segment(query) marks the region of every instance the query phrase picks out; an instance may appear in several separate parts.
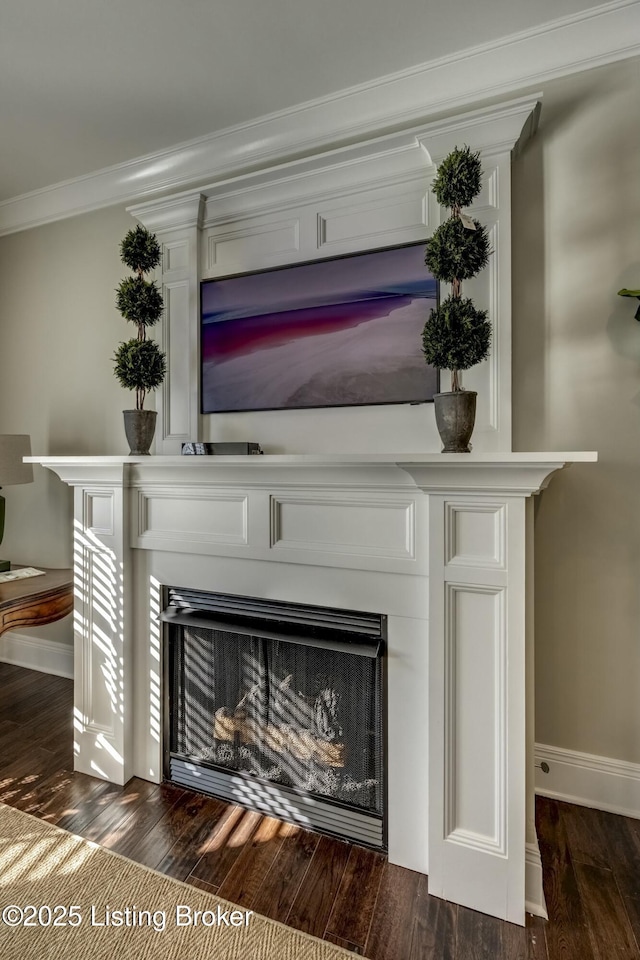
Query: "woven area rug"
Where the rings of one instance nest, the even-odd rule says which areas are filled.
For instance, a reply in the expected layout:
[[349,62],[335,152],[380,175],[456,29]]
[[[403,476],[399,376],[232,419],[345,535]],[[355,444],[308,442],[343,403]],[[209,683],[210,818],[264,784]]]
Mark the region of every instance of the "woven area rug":
[[165,876],[10,807],[0,803],[0,957],[4,960],[103,960],[258,960],[353,960],[354,954],[245,910],[198,889]]

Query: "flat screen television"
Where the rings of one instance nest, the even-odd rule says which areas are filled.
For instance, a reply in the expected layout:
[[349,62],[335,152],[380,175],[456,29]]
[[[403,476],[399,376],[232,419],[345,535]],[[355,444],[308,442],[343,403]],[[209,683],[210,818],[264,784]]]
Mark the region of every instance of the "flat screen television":
[[438,297],[438,283],[424,265],[424,242],[203,281],[201,285],[201,401],[203,413],[428,402],[438,390],[438,372],[423,361],[421,334],[425,322]]

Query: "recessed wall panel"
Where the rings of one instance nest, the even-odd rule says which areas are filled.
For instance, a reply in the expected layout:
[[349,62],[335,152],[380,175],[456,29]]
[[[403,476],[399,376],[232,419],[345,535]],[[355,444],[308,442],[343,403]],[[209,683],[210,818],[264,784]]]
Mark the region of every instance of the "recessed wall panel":
[[87,490],[84,493],[84,528],[95,534],[110,535],[114,534],[113,496],[111,492],[106,493]]
[[504,818],[506,757],[505,718],[506,713],[504,591],[499,589],[448,584],[446,601],[446,725],[446,838],[470,846],[495,852],[504,852],[506,829]]
[[206,269],[207,273],[221,274],[245,271],[257,263],[263,263],[266,255],[267,260],[286,254],[295,255],[299,249],[299,219],[292,219],[251,226],[246,228],[214,233],[208,237]]
[[228,495],[190,495],[187,500],[177,491],[175,494],[165,493],[140,494],[138,505],[138,534],[142,541],[157,538],[179,540],[185,543],[197,543],[208,542],[222,544],[245,544],[247,540],[247,497]]
[[169,273],[181,270],[185,270],[188,268],[189,248],[189,244],[188,240],[178,240],[163,243],[163,272],[165,275]]
[[121,583],[112,553],[85,549],[83,567],[86,572],[84,615],[86,637],[82,649],[83,666],[82,671],[83,708],[85,731],[100,735],[113,736],[118,715],[122,714],[124,696],[123,675],[113,640],[122,630],[119,608],[121,600]]
[[449,502],[446,506],[445,556],[447,565],[479,567],[491,567],[497,569],[506,569],[506,504]]
[[165,337],[164,348],[167,356],[168,374],[164,389],[165,437],[177,436],[188,437],[190,430],[189,404],[191,395],[190,390],[190,375],[188,343],[189,305],[189,281],[185,280],[165,284],[163,290],[165,306]]
[[388,202],[363,203],[349,207],[340,206],[334,209],[322,210],[318,215],[318,246],[328,248],[356,238],[372,238],[378,236],[386,236],[395,231],[426,226],[425,219],[424,191],[416,190],[408,194],[401,195]]
[[271,498],[271,547],[356,555],[412,559],[415,555],[414,525],[415,521],[415,507],[413,502],[402,503],[291,498],[280,496]]

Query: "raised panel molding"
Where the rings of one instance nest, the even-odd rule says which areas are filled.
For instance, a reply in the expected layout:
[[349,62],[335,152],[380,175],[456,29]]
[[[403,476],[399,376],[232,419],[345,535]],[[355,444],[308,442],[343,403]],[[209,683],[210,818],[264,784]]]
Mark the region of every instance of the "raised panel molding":
[[113,494],[109,492],[89,490],[83,491],[83,525],[85,529],[96,535],[114,536],[114,505]]
[[247,545],[248,541],[248,500],[247,495],[215,492],[205,490],[161,489],[156,488],[151,492],[138,490],[136,517],[134,521],[135,546],[144,547],[157,540],[176,540],[183,544]]
[[[505,299],[507,290],[511,290],[511,267],[509,253],[509,263],[500,264],[500,255],[505,256],[505,252],[500,246],[499,223],[488,224],[489,248],[495,252],[490,258],[486,270],[486,276],[489,287],[488,291],[489,313],[492,329],[492,343],[490,355],[487,361],[489,378],[488,405],[488,417],[491,428],[496,431],[500,430],[502,416],[508,416],[510,425],[511,413],[510,405],[500,404],[503,380],[510,393],[510,378],[505,378],[504,373],[505,352],[506,346],[503,341],[511,338],[511,328],[510,307]],[[502,321],[502,314],[505,310],[509,312],[509,327]],[[502,291],[500,284],[502,280]]]
[[113,737],[115,733],[115,718],[121,710],[120,674],[117,662],[117,654],[109,639],[114,627],[114,620],[117,615],[115,610],[116,598],[109,590],[114,580],[114,561],[111,552],[84,548],[82,562],[85,573],[84,606],[85,641],[81,649],[83,733],[101,736]]
[[[485,182],[486,186],[479,199],[484,199],[487,206],[494,209],[498,209],[499,203],[499,171],[496,165],[490,172]],[[473,206],[477,208],[477,203]]]
[[163,275],[166,280],[171,279],[171,274],[188,269],[189,247],[188,240],[182,239],[173,241],[165,241],[162,245],[162,253]]
[[271,496],[271,548],[359,556],[415,560],[415,501],[398,502],[314,497],[278,496]]
[[[365,206],[372,201],[379,203],[382,198],[389,198],[399,191],[410,193],[414,190],[426,190],[437,168],[415,136],[415,131],[403,135],[402,142],[389,149],[387,144],[372,143],[360,149],[351,160],[336,156],[331,164],[325,155],[307,159],[304,164],[304,172],[296,173],[279,170],[279,176],[264,177],[244,191],[214,186],[206,202],[205,231],[228,228],[230,222],[267,222],[281,217],[284,213],[306,219],[314,216],[315,211],[337,203],[341,208]],[[154,211],[156,204],[144,204],[129,210],[145,218],[147,207]],[[387,147],[378,153],[377,147]]]
[[227,272],[240,272],[249,266],[264,259],[266,252],[271,260],[288,254],[296,255],[300,248],[300,225],[297,217],[285,220],[248,224],[232,229],[228,226],[209,230],[206,237],[204,272],[204,277]]
[[506,639],[505,590],[498,588],[449,583],[446,587],[445,612],[445,819],[444,836],[447,841],[501,856],[506,856],[506,766],[507,754],[506,731]]
[[181,279],[163,284],[163,296],[165,305],[162,346],[167,356],[167,375],[161,394],[163,417],[163,438],[169,440],[173,438],[188,439],[190,432],[190,418],[189,401],[192,387],[189,342],[184,336],[191,323],[190,298],[190,279]]
[[425,201],[425,177],[422,177],[411,192],[396,192],[394,196],[387,198],[376,196],[358,204],[342,205],[322,209],[317,212],[318,248],[331,248],[355,239],[361,240],[369,246],[384,237],[384,245],[392,245],[395,232],[402,231],[405,237],[407,230],[420,230],[425,237],[427,232],[429,203]]
[[484,503],[455,501],[446,503],[445,534],[445,562],[446,566],[484,567],[500,570],[506,570],[506,514],[507,506],[503,503]]

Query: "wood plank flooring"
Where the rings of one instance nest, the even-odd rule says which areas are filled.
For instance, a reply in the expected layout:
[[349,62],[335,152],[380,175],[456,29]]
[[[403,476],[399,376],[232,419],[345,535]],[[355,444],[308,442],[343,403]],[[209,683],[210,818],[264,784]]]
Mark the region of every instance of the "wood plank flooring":
[[550,921],[529,917],[524,929],[428,896],[425,876],[388,864],[383,855],[333,840],[177,787],[132,780],[124,789],[72,772],[72,682],[0,663],[0,800],[96,842],[148,866],[374,960],[640,960],[640,821],[539,798],[537,816]]

